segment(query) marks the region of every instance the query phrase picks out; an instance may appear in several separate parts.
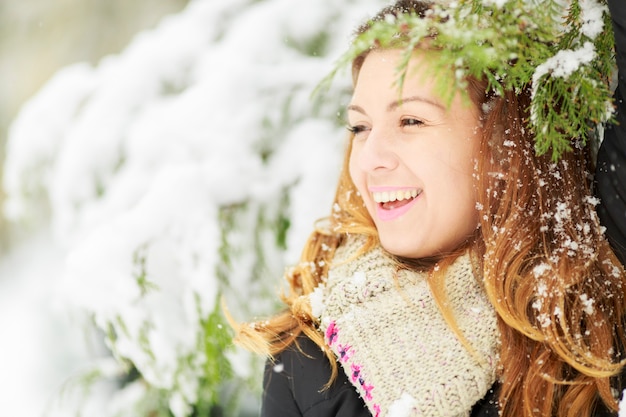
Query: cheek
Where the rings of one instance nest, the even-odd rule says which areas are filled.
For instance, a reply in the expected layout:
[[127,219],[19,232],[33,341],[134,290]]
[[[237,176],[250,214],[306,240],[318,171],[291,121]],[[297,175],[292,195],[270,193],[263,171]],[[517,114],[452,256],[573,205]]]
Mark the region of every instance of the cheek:
[[462,172],[467,176],[472,183],[476,173],[475,170],[477,165],[477,161],[480,154],[480,137],[476,134],[475,136],[469,137],[458,148],[463,150],[457,154],[457,165]]
[[360,183],[360,173],[357,166],[355,159],[356,161],[354,149],[352,149],[350,153],[348,168],[349,168],[349,174],[351,178],[352,181],[357,188],[359,192],[363,192],[362,191]]
[[456,149],[458,152],[453,160],[451,165],[455,167],[448,177],[452,179],[448,192],[452,193],[451,201],[456,200],[456,204],[459,204],[458,208],[467,214],[469,210],[475,210],[477,198],[477,184],[476,175],[477,159],[479,155],[479,148],[480,142],[478,137],[474,137],[463,143],[459,143]]
[[464,184],[467,194],[465,204],[468,217],[468,221],[474,225],[478,222],[478,215],[477,204],[478,200],[477,175],[477,170],[478,146],[473,146],[465,162],[465,186]]

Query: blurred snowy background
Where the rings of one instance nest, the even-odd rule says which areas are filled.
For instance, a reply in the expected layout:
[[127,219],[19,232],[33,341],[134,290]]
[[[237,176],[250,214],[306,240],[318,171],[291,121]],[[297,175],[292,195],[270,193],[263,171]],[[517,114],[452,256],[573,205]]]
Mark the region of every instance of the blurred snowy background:
[[275,311],[283,269],[296,261],[314,221],[329,211],[345,138],[341,110],[348,100],[348,73],[335,82],[330,92],[311,98],[311,93],[348,44],[354,26],[387,2],[380,0],[318,0],[298,3],[292,0],[131,0],[4,0],[0,5],[0,142],[3,146],[0,233],[0,414],[21,417],[56,416],[249,416],[257,415],[262,361],[229,345],[230,332],[221,315],[221,297],[240,321]]

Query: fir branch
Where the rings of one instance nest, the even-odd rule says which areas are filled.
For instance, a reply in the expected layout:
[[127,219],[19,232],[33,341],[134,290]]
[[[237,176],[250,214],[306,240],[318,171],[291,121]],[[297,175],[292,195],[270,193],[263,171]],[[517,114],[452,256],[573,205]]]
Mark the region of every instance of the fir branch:
[[[357,57],[375,48],[399,48],[404,50],[398,69],[397,87],[401,90],[406,78],[409,62],[416,47],[427,41],[429,49],[438,51],[431,70],[444,101],[450,101],[456,91],[463,91],[468,76],[487,80],[489,91],[500,95],[504,92],[532,88],[530,119],[526,121],[535,138],[535,148],[538,154],[550,152],[555,161],[575,144],[584,143],[595,125],[604,123],[611,119],[610,106],[612,94],[608,86],[608,79],[614,64],[613,41],[608,10],[604,0],[571,0],[568,7],[564,7],[560,0],[460,0],[444,8],[435,4],[425,18],[410,14],[370,22],[369,30],[357,36],[348,51],[340,58],[332,72],[319,85],[326,88],[339,69],[349,65]],[[451,70],[454,75],[452,84],[448,75]]]

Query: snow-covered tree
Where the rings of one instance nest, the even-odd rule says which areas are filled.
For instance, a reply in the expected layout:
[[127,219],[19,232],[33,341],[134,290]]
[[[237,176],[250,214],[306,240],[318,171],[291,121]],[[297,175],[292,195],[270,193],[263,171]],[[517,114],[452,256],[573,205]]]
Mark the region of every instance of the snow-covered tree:
[[242,400],[241,390],[258,390],[261,360],[235,349],[230,342],[231,332],[224,322],[219,299],[224,299],[237,319],[247,319],[274,311],[283,269],[298,259],[299,251],[315,220],[328,213],[344,144],[339,109],[346,104],[347,80],[338,81],[331,94],[314,97],[310,95],[348,43],[353,26],[381,6],[381,0],[295,2],[288,0],[234,0],[226,2],[195,0],[180,14],[167,17],[156,29],[139,34],[121,54],[104,58],[96,67],[81,63],[60,70],[22,110],[10,129],[4,180],[7,196],[6,215],[14,222],[53,230],[53,245],[64,254],[61,288],[70,312],[87,315],[99,330],[111,356],[94,360],[93,369],[76,381],[115,380],[100,415],[207,415],[216,404],[233,416],[257,405]]

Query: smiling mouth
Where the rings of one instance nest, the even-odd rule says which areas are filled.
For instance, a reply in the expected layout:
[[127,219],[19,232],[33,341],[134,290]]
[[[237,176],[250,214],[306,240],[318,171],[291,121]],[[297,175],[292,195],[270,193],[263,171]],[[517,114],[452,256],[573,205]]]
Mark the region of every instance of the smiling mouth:
[[376,192],[372,193],[373,200],[384,210],[393,210],[404,206],[408,204],[421,194],[421,190],[417,189],[408,189],[404,190],[399,190]]

